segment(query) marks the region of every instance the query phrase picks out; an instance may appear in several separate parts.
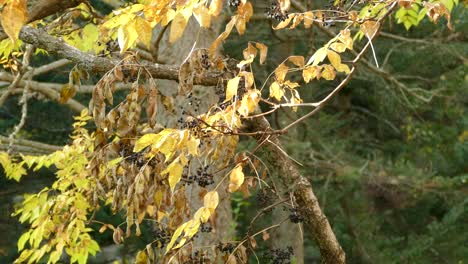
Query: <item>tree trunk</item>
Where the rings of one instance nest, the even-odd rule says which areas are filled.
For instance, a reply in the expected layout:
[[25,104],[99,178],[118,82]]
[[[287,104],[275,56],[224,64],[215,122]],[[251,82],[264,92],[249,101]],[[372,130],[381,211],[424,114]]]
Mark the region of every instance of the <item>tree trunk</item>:
[[[271,135],[262,147],[265,154],[268,158],[271,164],[276,164],[279,180],[282,184],[283,188],[293,195],[300,214],[304,217],[304,225],[315,241],[320,249],[322,262],[324,263],[335,264],[345,263],[345,253],[337,240],[328,220],[322,211],[309,181],[301,175],[298,169],[291,159],[280,149],[281,145],[279,138],[275,135]],[[263,117],[257,118],[249,122],[249,129],[253,131],[267,131],[271,130],[270,123]],[[258,138],[258,142],[263,142],[264,138]]]

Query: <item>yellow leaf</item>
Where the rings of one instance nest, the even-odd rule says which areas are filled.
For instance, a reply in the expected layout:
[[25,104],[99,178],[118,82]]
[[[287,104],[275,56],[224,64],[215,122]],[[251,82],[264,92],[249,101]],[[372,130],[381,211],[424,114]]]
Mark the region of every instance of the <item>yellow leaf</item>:
[[186,222],[177,228],[172,237],[169,243],[166,248],[166,253],[170,251],[178,238],[179,238],[186,226],[187,226],[188,222]]
[[321,62],[324,60],[327,55],[327,47],[323,47],[319,49],[318,49],[314,54],[309,60],[307,64],[307,65],[312,64],[312,66],[316,66]]
[[1,16],[1,23],[4,30],[8,37],[15,43],[19,36],[20,31],[22,27],[26,24],[28,19],[27,14],[26,0],[11,0],[3,9]]
[[209,7],[209,14],[214,16],[218,16],[220,13],[222,9],[222,4],[223,0],[212,0]]
[[120,26],[118,30],[118,43],[121,50],[120,52],[122,53],[126,51],[128,49],[134,47],[138,38],[138,35],[136,30],[135,29],[135,21],[132,21],[128,23],[128,24]]
[[194,9],[194,15],[200,26],[205,28],[209,28],[211,23],[211,15],[209,14],[209,10],[203,4]]
[[211,217],[211,212],[209,208],[205,207],[202,207],[195,213],[193,218],[196,220],[198,220],[203,223],[206,223],[209,219],[210,215]]
[[253,7],[251,3],[249,2],[244,2],[246,3],[242,3],[238,8],[238,16],[243,18],[246,21],[244,22],[249,22],[249,21],[253,14]]
[[316,66],[307,66],[303,71],[303,73],[302,73],[304,81],[307,83],[311,80],[315,78],[317,78],[319,72],[319,68]]
[[173,43],[181,37],[187,24],[189,17],[186,16],[187,11],[184,12],[184,10],[182,11],[177,13],[172,21],[170,35],[169,39],[170,43]]
[[293,13],[294,14],[290,14],[287,19],[281,22],[275,27],[272,28],[276,30],[284,28],[289,25],[290,21],[291,23],[291,20],[297,15]]
[[235,16],[231,18],[231,19],[228,23],[225,28],[225,31],[218,36],[216,40],[212,43],[209,49],[209,54],[213,56],[220,45],[230,34],[235,24],[236,24],[237,16]]
[[300,15],[297,15],[294,17],[292,25],[288,28],[293,29],[299,25],[302,21],[304,17],[304,15],[302,14],[298,14]]
[[207,193],[206,193],[204,197],[204,207],[209,208],[207,209],[214,210],[218,206],[219,200],[219,196],[217,192],[215,191],[211,191]]
[[340,65],[341,65],[341,58],[336,52],[329,50],[327,50],[327,56],[330,62],[335,68]]
[[257,106],[260,99],[260,91],[255,89],[253,90],[249,90],[243,97],[241,102],[241,106],[236,110],[243,116],[246,117],[250,113],[254,111]]
[[304,57],[302,56],[291,56],[287,59],[297,66],[301,68],[304,67]]
[[229,186],[228,188],[230,193],[237,191],[244,181],[244,174],[242,170],[242,166],[239,164],[231,171],[230,175],[230,179]]
[[143,251],[139,251],[136,256],[135,260],[135,264],[146,264],[148,260],[148,258],[146,252],[142,250]]
[[[349,29],[344,29],[346,30],[341,30],[338,39],[341,42],[347,46],[345,47],[351,50],[353,49],[353,40],[351,37],[351,33]],[[339,52],[338,50],[335,51]]]
[[288,80],[284,82],[284,85],[291,89],[292,89],[296,88],[300,86],[299,83],[295,82],[292,82]]
[[162,172],[161,173],[162,175],[169,174],[168,180],[171,191],[174,192],[174,189],[176,185],[180,180],[182,175],[183,170],[183,166],[179,163],[179,158],[177,158]]
[[280,101],[284,94],[284,90],[282,89],[278,83],[278,82],[274,81],[270,86],[270,97],[272,97],[279,101]]
[[310,28],[312,26],[313,22],[314,16],[312,11],[309,11],[304,13],[304,25],[306,29]]
[[137,17],[135,21],[135,28],[138,36],[138,40],[145,46],[150,49],[150,44],[152,37],[152,28],[150,24],[144,19],[140,17]]
[[331,80],[335,79],[336,75],[334,68],[330,65],[326,65],[325,64],[324,69],[321,74],[322,77],[327,80]]
[[256,48],[259,49],[260,53],[260,64],[264,64],[265,63],[268,50],[268,47],[265,45],[261,43],[257,42],[256,44]]
[[158,142],[161,137],[161,135],[159,134],[145,134],[135,142],[135,145],[133,151],[135,152],[139,152],[145,148],[157,142]]
[[275,72],[276,79],[281,82],[283,82],[288,71],[289,67],[288,67],[282,63],[276,68],[274,72]]
[[236,23],[235,25],[237,30],[239,34],[239,35],[243,35],[245,33],[246,27],[246,22],[244,17],[240,17],[238,16],[237,20],[236,18]]
[[234,78],[229,80],[227,85],[226,94],[226,100],[224,101],[228,101],[231,100],[234,95],[236,95],[240,79],[238,76]]
[[341,53],[345,51],[346,49],[346,45],[343,43],[335,42],[330,45],[330,48],[337,52]]

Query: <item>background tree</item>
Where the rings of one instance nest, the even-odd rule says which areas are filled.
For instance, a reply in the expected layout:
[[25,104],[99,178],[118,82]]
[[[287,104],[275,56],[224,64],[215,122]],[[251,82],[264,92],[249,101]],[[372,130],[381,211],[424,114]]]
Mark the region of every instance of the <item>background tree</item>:
[[[47,168],[57,174],[53,184],[34,195],[27,196],[15,214],[32,225],[17,241],[21,254],[16,261],[58,261],[64,251],[75,261],[84,263],[99,250],[98,239],[91,231],[110,232],[115,243],[122,243],[137,262],[205,262],[209,261],[246,262],[248,258],[285,262],[295,251],[296,261],[301,262],[300,243],[291,248],[278,248],[279,240],[291,241],[283,232],[269,238],[271,232],[288,224],[304,222],[304,235],[314,239],[324,263],[344,263],[345,256],[335,234],[340,238],[351,262],[388,262],[398,255],[399,261],[463,260],[461,220],[467,214],[463,191],[466,155],[464,111],[464,97],[449,97],[466,92],[464,74],[464,36],[429,24],[443,16],[450,30],[466,27],[463,23],[464,8],[456,2],[415,2],[397,1],[362,3],[336,2],[327,7],[324,3],[308,6],[300,2],[279,1],[267,6],[244,1],[141,1],[120,6],[109,0],[115,11],[98,1],[36,1],[26,10],[26,0],[3,1],[2,24],[5,33],[1,44],[4,69],[1,78],[8,83],[0,97],[0,104],[9,103],[6,113],[15,113],[15,93],[21,103],[18,122],[5,121],[4,126],[13,128],[2,141],[5,150],[0,159],[8,178],[19,180],[27,171]],[[29,139],[64,145],[66,139],[47,139],[49,133],[25,127],[32,98],[57,100],[79,115],[76,119],[71,139],[64,148],[16,138],[21,131],[30,131]],[[409,58],[425,58],[413,47],[420,46],[435,58],[434,48],[447,47],[439,56],[452,59],[441,65],[418,62],[413,74],[410,63],[399,61],[409,49]],[[220,233],[233,234],[221,219],[220,205],[229,201],[222,193],[226,190],[233,193],[234,219],[238,221],[235,238],[221,238]],[[425,22],[415,37],[430,35],[429,39],[411,38],[380,31],[386,19],[394,16],[406,30]],[[249,192],[255,192],[260,209],[240,215],[248,201]],[[226,42],[224,51],[234,57],[243,54],[243,61],[230,60],[216,52],[222,42]],[[448,113],[430,112],[429,103],[451,106]],[[226,30],[213,42],[203,34],[220,27]],[[321,208],[308,180],[320,186]],[[324,207],[336,221],[334,233],[323,211]],[[271,250],[257,256],[264,247],[262,240],[273,240]],[[336,99],[328,110],[311,120],[331,99]],[[414,224],[415,212],[423,216],[426,225]],[[317,257],[317,252],[306,248],[308,263]],[[156,79],[178,80],[177,86]],[[448,118],[451,122],[443,129],[439,124]],[[177,43],[175,49],[168,48],[167,41]],[[364,219],[370,212],[377,212],[373,218]],[[88,100],[91,117],[84,110]],[[241,36],[233,39],[234,27]],[[387,39],[380,45],[377,35]],[[387,28],[398,34],[405,30]],[[430,65],[426,72],[418,65]],[[59,74],[62,67],[67,67],[66,74]],[[244,192],[244,198],[238,197],[237,190]],[[111,212],[120,214],[115,217],[105,216]],[[451,136],[439,137],[441,130]],[[446,87],[453,80],[454,88]],[[448,243],[448,234],[455,238]]]

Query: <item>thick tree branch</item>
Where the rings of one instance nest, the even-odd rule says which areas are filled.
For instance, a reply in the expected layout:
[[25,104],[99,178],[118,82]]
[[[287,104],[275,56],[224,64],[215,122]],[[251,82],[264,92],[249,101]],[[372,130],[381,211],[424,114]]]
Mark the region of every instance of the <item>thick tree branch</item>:
[[[118,64],[117,60],[108,58],[100,57],[91,54],[85,53],[69,45],[63,41],[52,36],[42,29],[36,29],[29,26],[24,26],[20,33],[20,39],[27,43],[32,44],[37,47],[44,49],[63,58],[67,59],[75,63],[80,67],[86,70],[96,72],[106,72],[114,68],[114,66]],[[146,68],[153,78],[159,79],[178,80],[179,71],[179,67],[175,65],[165,65],[155,64],[147,62],[144,62],[140,65]],[[194,79],[194,84],[197,84],[211,86],[217,84],[220,76],[220,72],[207,72]]]
[[[60,98],[60,94],[59,92],[61,88],[62,84],[55,84],[41,83],[33,81],[27,81],[23,80],[18,82],[16,87],[24,87],[29,84],[29,89],[34,92],[37,92],[54,101],[58,102]],[[80,113],[86,107],[74,99],[69,99],[65,104],[75,112]],[[12,76],[5,72],[0,72],[0,80],[5,81],[12,81]],[[0,96],[4,95],[0,91]]]
[[[28,153],[29,154],[48,154],[55,151],[60,150],[62,147],[38,142],[24,139],[13,139],[13,145],[14,147],[12,153],[16,153],[20,152],[24,154]],[[8,150],[9,145],[8,143],[10,138],[0,135],[0,151],[4,151]]]

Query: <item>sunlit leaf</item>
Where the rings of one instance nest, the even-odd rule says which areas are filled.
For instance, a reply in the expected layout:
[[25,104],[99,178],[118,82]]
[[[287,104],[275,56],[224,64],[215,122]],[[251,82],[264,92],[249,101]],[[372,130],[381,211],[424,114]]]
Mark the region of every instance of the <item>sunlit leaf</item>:
[[27,22],[28,17],[27,14],[26,0],[11,0],[3,9],[1,16],[1,24],[5,32],[10,39],[15,43],[17,40],[21,29]]
[[230,179],[228,189],[230,193],[237,191],[244,181],[244,174],[242,170],[242,165],[237,165],[231,172],[229,177]]
[[269,90],[270,88],[270,97],[274,98],[280,102],[284,94],[284,90],[281,87],[278,82],[277,83],[276,81],[271,84]]
[[237,94],[237,90],[239,85],[240,77],[234,77],[234,78],[229,80],[227,85],[226,92],[226,100],[224,101],[228,101],[230,100]]

